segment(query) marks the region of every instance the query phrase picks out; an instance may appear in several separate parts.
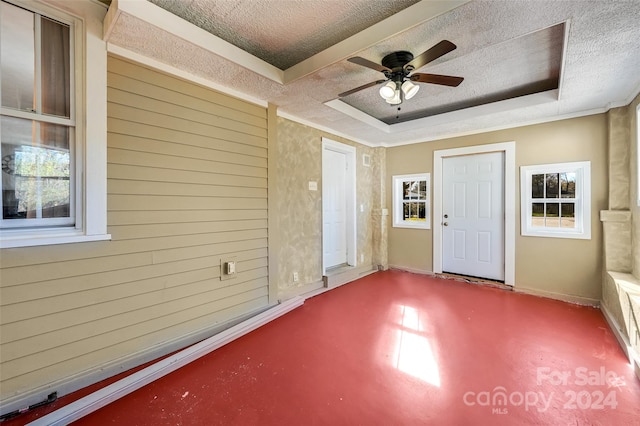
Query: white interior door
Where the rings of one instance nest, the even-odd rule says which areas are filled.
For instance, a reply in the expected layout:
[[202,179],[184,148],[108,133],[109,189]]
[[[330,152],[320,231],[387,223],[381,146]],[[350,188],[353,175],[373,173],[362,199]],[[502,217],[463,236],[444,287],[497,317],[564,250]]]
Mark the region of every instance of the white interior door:
[[505,218],[504,203],[504,152],[493,152],[489,153],[444,158],[442,169],[442,271],[446,272],[503,281],[505,276],[504,222]]
[[322,184],[323,194],[323,251],[325,268],[329,268],[347,263],[347,205],[346,201],[347,173],[347,157],[345,153],[324,149],[323,154],[323,180]]

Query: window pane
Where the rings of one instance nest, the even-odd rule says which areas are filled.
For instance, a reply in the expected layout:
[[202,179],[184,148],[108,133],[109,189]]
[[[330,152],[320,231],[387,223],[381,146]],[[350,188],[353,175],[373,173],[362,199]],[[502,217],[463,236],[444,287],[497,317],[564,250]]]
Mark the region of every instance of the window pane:
[[561,191],[561,198],[575,198],[576,178],[576,173],[560,173]]
[[420,197],[418,197],[422,200],[426,200],[427,190],[426,185],[426,181],[422,180],[424,181],[420,181]]
[[403,204],[403,220],[409,220],[410,216],[411,216],[410,207],[411,203],[406,202],[404,203]]
[[42,97],[42,113],[70,118],[70,54],[69,27],[46,18],[41,18],[41,27]]
[[545,210],[545,217],[546,215],[545,226],[548,227],[560,227],[559,208],[559,203],[547,203]]
[[403,205],[403,220],[408,221],[415,221],[422,222],[426,221],[426,210],[424,202],[404,202]]
[[[26,219],[60,217],[70,217],[71,175],[70,171],[69,128],[62,126],[2,116],[2,143],[0,147],[2,162],[3,219]],[[40,141],[43,136],[52,138]]]
[[2,106],[23,110],[34,110],[35,53],[34,34],[34,14],[25,10],[4,2],[0,2],[0,50]]
[[533,175],[532,176],[532,198],[544,198],[544,174],[535,174]]
[[404,181],[403,183],[402,181],[403,189],[403,199],[405,200],[409,200],[411,197],[411,186],[412,182],[408,181]]
[[532,226],[543,227],[544,227],[544,203],[532,203]]
[[420,202],[422,203],[418,203],[418,220],[421,221],[426,221],[426,203],[424,202]]
[[560,176],[556,173],[552,174],[545,174],[546,192],[546,198],[558,198],[559,193],[558,189],[559,177]]
[[403,184],[403,198],[407,200],[426,199],[426,192],[424,193],[421,192],[421,181],[404,181]]
[[561,227],[566,228],[575,228],[575,203],[562,203],[561,208]]

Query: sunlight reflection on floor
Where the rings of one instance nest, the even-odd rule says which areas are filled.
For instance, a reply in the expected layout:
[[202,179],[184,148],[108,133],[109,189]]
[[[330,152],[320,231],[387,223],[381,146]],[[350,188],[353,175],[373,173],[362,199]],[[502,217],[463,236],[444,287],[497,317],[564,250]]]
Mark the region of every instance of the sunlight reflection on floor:
[[415,308],[402,305],[395,305],[398,310],[396,316],[397,320],[395,333],[395,351],[394,355],[391,359],[394,368],[438,387],[441,385],[438,365],[430,345],[423,322],[426,315]]

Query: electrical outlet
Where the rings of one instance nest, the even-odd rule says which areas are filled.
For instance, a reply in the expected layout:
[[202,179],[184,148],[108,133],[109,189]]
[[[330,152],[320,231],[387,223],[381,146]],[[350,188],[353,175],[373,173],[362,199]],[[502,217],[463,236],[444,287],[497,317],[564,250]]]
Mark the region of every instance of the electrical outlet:
[[226,280],[235,278],[237,275],[237,261],[235,256],[231,256],[229,257],[224,257],[220,259],[220,280]]
[[364,254],[361,253],[360,257],[360,261],[361,263],[364,262]]
[[293,282],[298,282],[299,280],[299,276],[298,272],[293,272]]

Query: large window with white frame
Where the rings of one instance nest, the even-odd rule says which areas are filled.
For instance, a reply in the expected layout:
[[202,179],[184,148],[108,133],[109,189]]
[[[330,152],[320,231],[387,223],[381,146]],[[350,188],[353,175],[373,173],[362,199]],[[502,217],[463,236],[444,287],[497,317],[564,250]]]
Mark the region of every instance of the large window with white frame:
[[585,239],[591,239],[590,194],[590,162],[577,162],[527,166],[521,166],[521,234],[527,236]]
[[75,226],[75,207],[75,125],[73,55],[73,26],[69,23],[2,1],[1,6],[1,94],[2,103],[0,156],[2,160],[2,215],[0,225],[2,229],[11,228],[65,226]]
[[422,173],[420,174],[413,174],[393,176],[393,212],[393,227],[430,229],[430,196],[429,192],[430,184],[430,173]]
[[[106,44],[102,39],[102,22],[106,8],[98,2],[67,2],[64,11],[50,3],[25,0],[0,0],[0,157],[1,161],[0,180],[0,248],[68,243],[109,239],[106,229]],[[91,85],[86,84],[84,75],[91,75]]]

